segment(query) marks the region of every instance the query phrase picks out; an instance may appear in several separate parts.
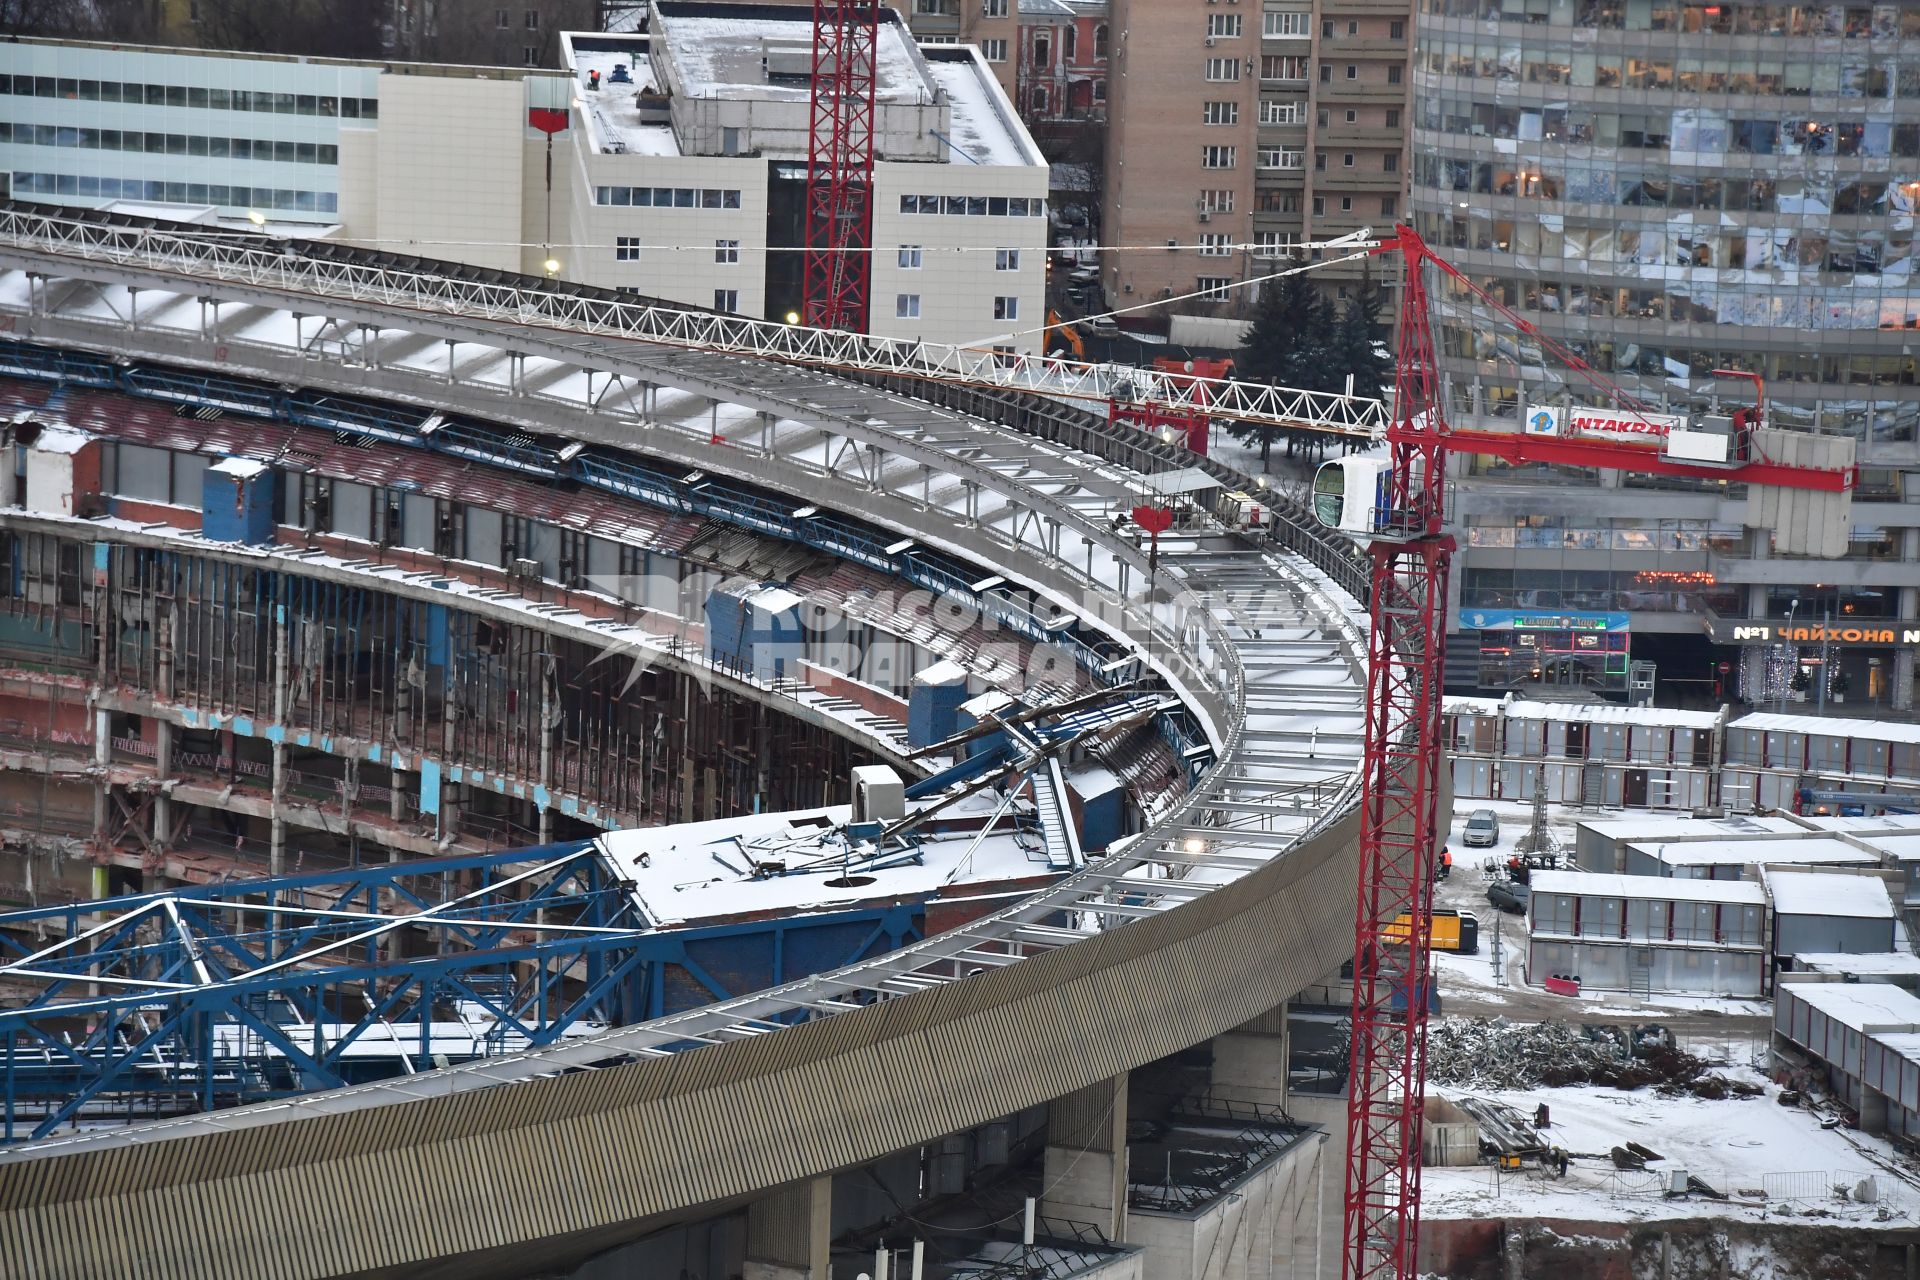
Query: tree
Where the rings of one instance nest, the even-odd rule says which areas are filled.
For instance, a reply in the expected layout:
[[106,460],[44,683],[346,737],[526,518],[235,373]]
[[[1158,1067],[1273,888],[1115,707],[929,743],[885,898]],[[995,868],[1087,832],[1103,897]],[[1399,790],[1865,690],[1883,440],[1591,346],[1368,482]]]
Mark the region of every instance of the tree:
[[[1267,281],[1260,287],[1252,321],[1242,347],[1235,360],[1237,374],[1245,379],[1285,385],[1283,376],[1295,366],[1294,352],[1310,322],[1311,291],[1301,276],[1295,275],[1276,281]],[[1263,470],[1269,462],[1273,443],[1282,436],[1284,429],[1273,425],[1233,421],[1228,432],[1244,444],[1258,443]]]
[[1353,381],[1353,395],[1379,399],[1392,383],[1393,359],[1388,347],[1388,334],[1380,319],[1381,303],[1377,291],[1368,285],[1348,298],[1341,312],[1334,340],[1337,361],[1343,380],[1350,375]]

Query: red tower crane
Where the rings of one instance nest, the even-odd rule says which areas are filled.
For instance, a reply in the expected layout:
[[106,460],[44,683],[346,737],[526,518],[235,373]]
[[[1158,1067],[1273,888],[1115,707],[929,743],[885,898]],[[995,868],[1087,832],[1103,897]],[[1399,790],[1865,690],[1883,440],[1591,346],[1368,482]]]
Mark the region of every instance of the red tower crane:
[[876,64],[880,10],[874,5],[814,0],[809,160],[806,197],[806,234],[804,262],[804,321],[812,327],[865,332],[869,294]]
[[[1431,982],[1430,931],[1440,772],[1445,766],[1441,721],[1447,584],[1455,542],[1444,530],[1447,453],[1460,450],[1510,459],[1726,480],[1832,493],[1839,501],[1825,518],[1844,521],[1854,475],[1851,441],[1796,441],[1774,460],[1759,409],[1737,411],[1729,435],[1692,432],[1655,419],[1579,359],[1430,252],[1417,234],[1403,225],[1374,251],[1400,253],[1405,271],[1388,459],[1328,463],[1336,482],[1315,481],[1314,500],[1322,520],[1365,540],[1371,563],[1370,632],[1358,894],[1351,1006],[1352,1039],[1342,1274],[1347,1280],[1411,1280],[1417,1273],[1425,1046]],[[1428,263],[1625,409],[1613,423],[1647,428],[1636,440],[1586,438],[1579,418],[1561,425],[1551,413],[1515,432],[1455,431],[1446,424],[1428,318]]]

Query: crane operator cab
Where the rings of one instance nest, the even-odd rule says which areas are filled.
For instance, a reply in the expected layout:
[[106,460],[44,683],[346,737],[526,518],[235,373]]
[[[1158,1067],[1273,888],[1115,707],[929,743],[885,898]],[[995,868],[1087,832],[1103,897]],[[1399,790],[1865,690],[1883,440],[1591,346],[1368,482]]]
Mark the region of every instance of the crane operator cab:
[[1312,506],[1316,519],[1324,526],[1362,540],[1390,537],[1405,530],[1392,518],[1392,461],[1378,458],[1345,458],[1324,462],[1316,472],[1312,489]]

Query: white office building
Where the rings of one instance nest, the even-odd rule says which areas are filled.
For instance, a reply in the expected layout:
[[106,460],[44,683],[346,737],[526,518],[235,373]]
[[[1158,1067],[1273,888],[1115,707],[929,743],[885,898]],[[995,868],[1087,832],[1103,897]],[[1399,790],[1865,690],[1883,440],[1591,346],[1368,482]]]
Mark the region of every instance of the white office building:
[[[778,319],[800,309],[811,64],[809,14],[787,6],[655,2],[644,35],[566,34],[560,70],[341,61],[39,40],[0,44],[0,173],[14,198],[244,224],[264,220],[275,233],[332,237],[381,249],[622,288],[692,306]],[[870,331],[879,335],[1039,350],[1044,317],[1047,168],[986,63],[971,46],[919,46],[893,12],[884,10],[878,58]]]
[[[573,154],[570,242],[592,257],[569,267],[571,277],[775,320],[801,310],[811,75],[811,20],[804,8],[656,1],[647,35],[570,34],[563,39],[563,56],[574,77],[579,140]],[[986,63],[972,46],[920,45],[891,11],[881,25],[876,61],[870,333],[891,337],[1036,350],[1044,323],[1047,167]]]

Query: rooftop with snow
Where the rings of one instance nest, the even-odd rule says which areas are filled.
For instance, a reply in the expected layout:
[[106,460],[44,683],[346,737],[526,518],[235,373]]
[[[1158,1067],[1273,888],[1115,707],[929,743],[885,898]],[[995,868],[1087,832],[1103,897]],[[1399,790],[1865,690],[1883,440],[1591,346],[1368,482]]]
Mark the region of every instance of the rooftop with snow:
[[[851,820],[851,806],[747,815],[719,820],[609,832],[598,839],[602,852],[632,884],[631,893],[652,924],[665,928],[749,918],[764,918],[949,896],[966,897],[1009,883],[1052,876],[1037,836],[1015,821],[1033,807],[989,789],[942,808],[939,818],[915,829],[909,836],[874,845]],[[909,817],[929,802],[908,801]]]
[[[811,9],[787,5],[710,3],[705,0],[655,0],[643,31],[562,33],[563,60],[576,81],[574,103],[597,153],[650,156],[733,156],[804,160],[809,152],[813,62]],[[876,49],[874,139],[876,160],[986,166],[1043,167],[1039,153],[976,49],[966,45],[920,46],[895,10],[882,9]]]

